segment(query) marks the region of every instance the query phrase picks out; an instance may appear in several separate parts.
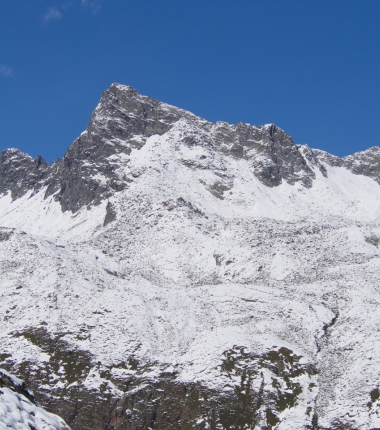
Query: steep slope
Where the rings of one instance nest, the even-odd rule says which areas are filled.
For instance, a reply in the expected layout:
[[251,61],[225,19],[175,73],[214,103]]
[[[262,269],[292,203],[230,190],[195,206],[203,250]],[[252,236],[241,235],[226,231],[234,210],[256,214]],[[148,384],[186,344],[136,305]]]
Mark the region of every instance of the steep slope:
[[141,95],[131,88],[113,84],[103,95],[91,118],[87,130],[73,143],[62,160],[50,167],[14,150],[3,151],[0,163],[0,220],[1,322],[2,366],[21,375],[35,391],[38,401],[63,417],[73,429],[219,428],[334,429],[380,429],[379,399],[379,221],[378,148],[341,158],[294,143],[284,131],[273,125],[210,123],[192,114]]

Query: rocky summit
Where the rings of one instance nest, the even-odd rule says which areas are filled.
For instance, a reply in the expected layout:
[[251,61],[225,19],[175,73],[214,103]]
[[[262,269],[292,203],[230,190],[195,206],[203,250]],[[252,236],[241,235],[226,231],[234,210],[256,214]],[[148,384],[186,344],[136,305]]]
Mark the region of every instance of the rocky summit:
[[49,166],[40,156],[35,159],[15,149],[4,149],[0,158],[0,367],[23,378],[34,391],[35,400],[50,412],[59,415],[74,430],[218,429],[335,430],[343,429],[380,430],[380,149],[376,147],[342,158],[295,143],[289,135],[273,124],[254,126],[242,123],[209,122],[191,113],[139,94],[132,88],[115,83],[103,93],[85,131],[73,142],[62,159]]

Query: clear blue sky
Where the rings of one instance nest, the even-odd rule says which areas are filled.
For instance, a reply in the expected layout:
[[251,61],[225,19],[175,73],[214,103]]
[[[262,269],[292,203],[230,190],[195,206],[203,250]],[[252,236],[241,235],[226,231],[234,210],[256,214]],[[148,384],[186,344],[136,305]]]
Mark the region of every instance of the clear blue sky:
[[274,123],[293,136],[295,142],[326,150],[337,155],[345,155],[380,144],[379,124],[380,116],[380,0],[149,0],[3,0],[0,4],[0,149],[16,147],[33,155],[41,154],[48,162],[63,156],[68,146],[86,128],[88,120],[102,92],[114,81],[135,87],[139,92],[191,111],[211,121],[222,120],[234,123],[240,121],[255,124]]

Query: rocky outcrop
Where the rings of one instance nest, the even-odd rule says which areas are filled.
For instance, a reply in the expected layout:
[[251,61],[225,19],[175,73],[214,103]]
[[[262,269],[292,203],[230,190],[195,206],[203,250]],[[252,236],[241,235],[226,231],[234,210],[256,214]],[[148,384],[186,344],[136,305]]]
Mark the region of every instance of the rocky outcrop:
[[13,199],[16,199],[23,196],[28,190],[38,191],[45,183],[52,171],[52,169],[41,156],[37,156],[35,159],[17,149],[7,149],[2,151],[0,157],[0,194],[4,194],[10,192]]
[[239,123],[235,127],[236,139],[239,143],[234,145],[231,149],[232,155],[245,157],[251,161],[254,174],[258,179],[266,185],[271,187],[280,185],[284,181],[293,185],[297,182],[301,182],[304,187],[311,187],[315,176],[314,167],[321,169],[323,168],[313,155],[312,150],[304,151],[300,150],[300,146],[294,144],[292,138],[281,129],[273,124],[257,127]]
[[343,158],[343,165],[348,169],[354,173],[358,175],[362,175],[370,177],[380,184],[380,149],[377,145],[364,151],[356,153],[352,155],[347,156]]
[[[273,428],[281,421],[278,417],[278,413],[294,406],[303,390],[312,392],[313,386],[312,380],[315,370],[312,366],[299,363],[300,358],[287,349],[273,350],[262,356],[257,356],[247,353],[243,347],[236,347],[226,352],[220,369],[231,378],[230,390],[219,391],[210,389],[198,383],[185,384],[176,381],[175,373],[163,375],[155,382],[147,380],[131,380],[130,389],[120,398],[111,414],[110,421],[106,429],[111,430],[154,428],[163,430],[168,428],[193,429],[216,429]],[[305,406],[305,415],[311,417],[305,427],[311,429],[314,412],[312,407]],[[263,370],[271,375],[272,390],[266,385]],[[305,376],[310,378],[311,388],[298,382]]]
[[359,152],[343,157],[338,157],[319,150],[312,150],[319,161],[333,167],[344,167],[356,175],[363,175],[371,178],[380,184],[380,148],[376,146],[363,151]]

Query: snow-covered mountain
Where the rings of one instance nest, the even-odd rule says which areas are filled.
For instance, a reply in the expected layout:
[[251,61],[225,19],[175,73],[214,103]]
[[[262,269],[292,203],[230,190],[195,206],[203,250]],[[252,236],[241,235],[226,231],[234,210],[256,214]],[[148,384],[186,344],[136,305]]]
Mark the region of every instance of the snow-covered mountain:
[[343,158],[293,143],[292,138],[273,124],[258,126],[243,124],[211,123],[188,112],[139,94],[133,88],[114,84],[102,96],[86,129],[62,158],[50,166],[40,156],[35,159],[15,149],[3,150],[0,160],[0,282],[1,335],[0,366],[21,376],[34,389],[37,400],[47,409],[63,417],[73,430],[170,429],[380,429],[380,249],[380,151],[378,147]]

